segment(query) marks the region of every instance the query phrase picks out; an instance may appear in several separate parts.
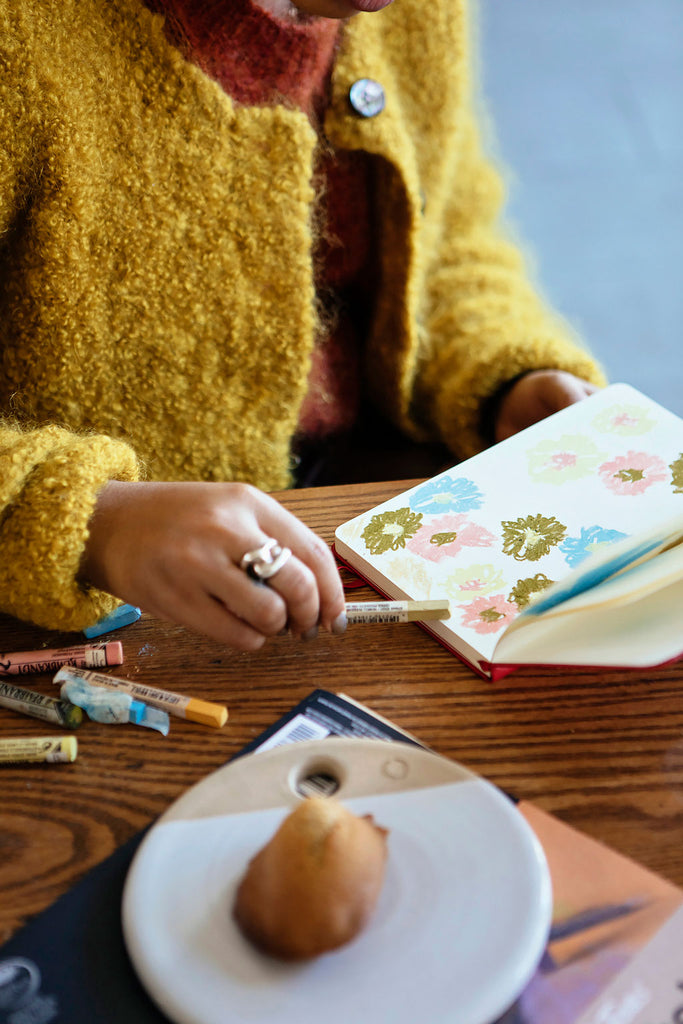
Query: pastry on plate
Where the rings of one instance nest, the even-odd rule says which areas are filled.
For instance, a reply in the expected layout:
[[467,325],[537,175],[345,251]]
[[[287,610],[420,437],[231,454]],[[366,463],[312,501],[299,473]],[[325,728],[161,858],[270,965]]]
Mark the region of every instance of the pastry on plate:
[[387,831],[375,824],[372,816],[357,817],[335,799],[309,797],[287,816],[271,839],[251,860],[237,890],[233,911],[235,919],[244,935],[263,952],[282,959],[295,960],[314,957],[349,942],[364,928],[374,909],[383,884],[387,852]]

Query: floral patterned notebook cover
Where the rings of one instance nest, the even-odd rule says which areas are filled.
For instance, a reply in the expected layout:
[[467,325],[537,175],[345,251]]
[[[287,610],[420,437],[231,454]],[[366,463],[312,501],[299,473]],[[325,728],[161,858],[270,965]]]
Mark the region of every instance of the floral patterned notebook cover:
[[513,620],[543,590],[565,578],[595,552],[683,513],[683,421],[627,384],[614,384],[338,527],[335,540],[335,551],[382,593],[394,599],[425,600],[448,597],[452,614],[446,622],[428,624],[431,631],[484,675],[500,637]]

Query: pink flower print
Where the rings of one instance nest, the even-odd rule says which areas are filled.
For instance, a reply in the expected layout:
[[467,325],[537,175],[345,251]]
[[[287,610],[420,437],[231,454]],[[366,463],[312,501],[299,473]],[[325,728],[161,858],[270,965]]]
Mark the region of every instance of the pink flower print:
[[617,430],[621,428],[630,429],[638,425],[638,419],[630,415],[626,412],[621,412],[614,417],[612,421],[612,426]]
[[500,594],[490,597],[481,597],[470,603],[459,606],[465,613],[461,623],[469,627],[479,634],[489,634],[498,632],[508,625],[517,614],[518,610],[516,604],[507,601],[505,595]]
[[626,455],[618,457],[600,466],[599,472],[602,482],[614,493],[618,495],[635,495],[644,493],[651,485],[667,479],[667,468],[663,460],[657,456],[642,452],[629,451]]
[[574,467],[578,461],[575,453],[567,452],[563,452],[559,453],[555,453],[550,459],[547,465],[551,468],[559,470]]
[[465,547],[489,547],[495,543],[495,536],[483,527],[468,520],[465,514],[437,516],[427,522],[423,522],[416,534],[407,542],[406,547],[415,554],[433,562],[439,562],[443,559],[457,555]]

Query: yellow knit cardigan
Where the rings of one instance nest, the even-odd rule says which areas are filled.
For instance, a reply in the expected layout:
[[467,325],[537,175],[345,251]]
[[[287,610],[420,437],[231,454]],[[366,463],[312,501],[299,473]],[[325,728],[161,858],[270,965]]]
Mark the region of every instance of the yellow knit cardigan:
[[[317,137],[303,113],[283,107],[241,108],[166,41],[161,20],[135,0],[62,0],[58,3],[0,0],[0,553],[0,609],[50,628],[79,629],[112,608],[112,597],[79,587],[76,576],[97,491],[107,479],[248,480],[268,491],[288,486],[291,442],[306,384],[317,324],[312,269],[312,173]],[[377,403],[413,437],[441,437],[462,457],[482,446],[477,427],[482,400],[524,370],[552,365],[602,383],[601,371],[540,302],[525,278],[520,256],[494,226],[502,194],[498,177],[481,155],[469,92],[464,0],[398,0],[390,9],[350,20],[337,61],[324,133],[334,146],[365,150],[374,157],[380,287],[366,354],[366,375]],[[365,76],[383,83],[387,106],[379,116],[362,120],[348,104],[349,86]]]

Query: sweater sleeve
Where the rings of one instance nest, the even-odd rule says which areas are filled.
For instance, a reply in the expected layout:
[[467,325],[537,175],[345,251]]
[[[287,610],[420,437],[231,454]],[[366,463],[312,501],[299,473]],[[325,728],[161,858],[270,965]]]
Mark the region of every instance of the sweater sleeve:
[[[80,630],[109,612],[120,602],[109,594],[82,587],[76,578],[88,535],[88,523],[100,488],[110,479],[132,480],[138,476],[137,459],[127,444],[97,435],[78,435],[51,425],[27,429],[0,417],[0,611],[51,629]],[[22,76],[30,79],[33,66],[25,54],[26,11],[20,4],[0,6],[1,66],[21,69],[22,74],[8,77],[0,108],[0,237],[10,233],[40,185],[41,161],[36,157],[45,140],[40,111],[27,99]]]
[[500,175],[482,153],[476,124],[470,118],[461,133],[439,235],[426,271],[422,317],[422,347],[415,391],[417,417],[437,432],[462,459],[485,447],[486,439],[482,431],[482,411],[500,388],[525,372],[545,368],[565,370],[601,386],[605,383],[605,374],[564,321],[545,302],[533,284],[522,251],[506,237],[498,218],[504,194]]
[[0,546],[3,568],[0,578],[0,611],[47,628],[75,631],[93,623],[113,609],[119,602],[110,595],[97,590],[84,588],[78,581],[77,576],[88,533],[88,524],[99,491],[109,479],[134,480],[138,473],[136,456],[127,444],[98,435],[80,436],[53,425],[26,431],[0,421]]

